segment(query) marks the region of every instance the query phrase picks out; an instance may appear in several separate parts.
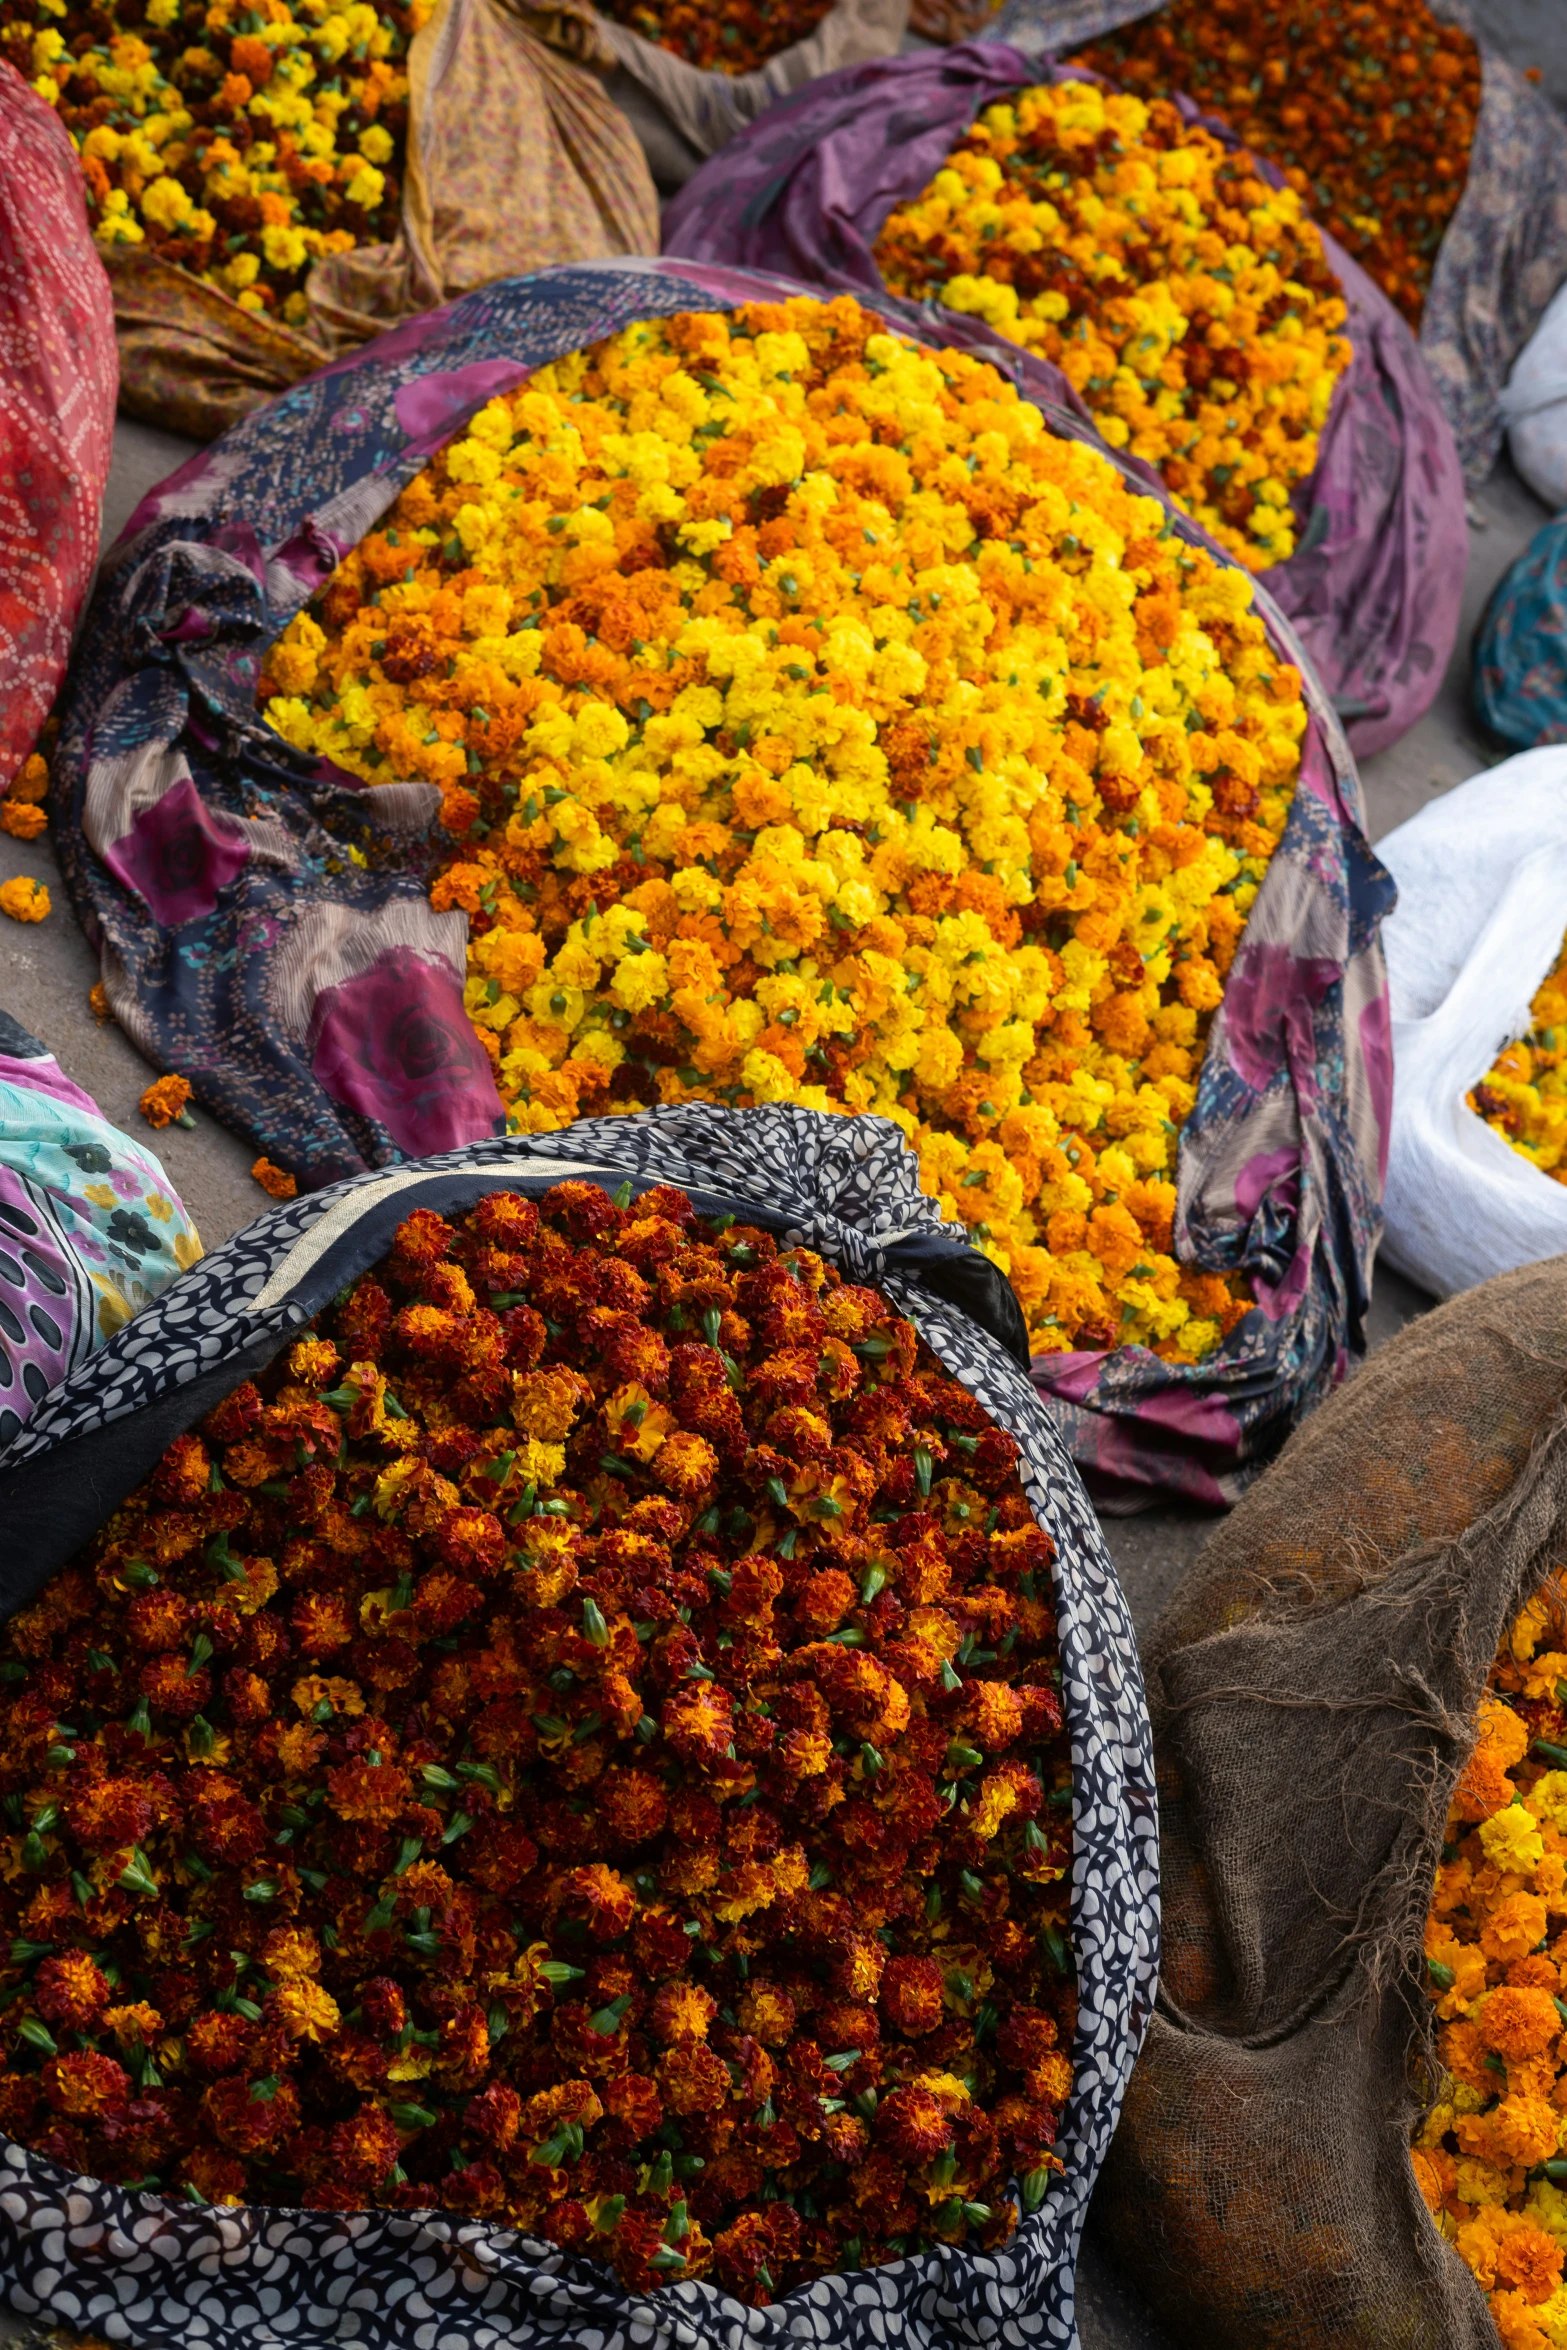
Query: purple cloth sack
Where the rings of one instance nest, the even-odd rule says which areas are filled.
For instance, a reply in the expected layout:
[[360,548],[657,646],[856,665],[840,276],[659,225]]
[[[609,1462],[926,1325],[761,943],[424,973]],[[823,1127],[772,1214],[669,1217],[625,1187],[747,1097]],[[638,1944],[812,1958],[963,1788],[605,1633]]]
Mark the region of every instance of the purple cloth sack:
[[[1312,477],[1296,489],[1297,553],[1261,577],[1297,630],[1361,757],[1370,755],[1401,736],[1430,707],[1456,639],[1467,547],[1463,480],[1452,432],[1415,339],[1385,296],[1337,244],[1324,235],[1325,257],[1343,285],[1355,358],[1335,394]],[[872,249],[889,213],[921,192],[983,108],[1025,85],[1067,78],[1067,69],[999,43],[972,44],[844,69],[772,108],[693,177],[665,213],[665,250],[672,257],[768,270],[888,302]],[[922,336],[985,353],[1044,409],[1088,415],[1061,371],[977,322],[935,305],[893,304]],[[1229,131],[1207,119],[1204,126],[1233,144]]]
[[[151,1057],[190,1076],[199,1100],[314,1188],[346,1175],[486,1139],[504,1124],[489,1065],[462,1007],[463,916],[433,914],[426,890],[434,787],[392,784],[374,790],[283,743],[254,708],[264,650],[440,444],[497,390],[635,320],[799,295],[799,284],[735,268],[621,260],[503,281],[392,331],[251,415],[147,497],[105,565],[66,699],[54,765],[56,844],[121,1022]],[[1256,603],[1280,656],[1303,668],[1309,725],[1287,828],[1251,911],[1180,1144],[1176,1241],[1185,1260],[1248,1274],[1258,1304],[1200,1365],[1168,1365],[1144,1349],[1035,1358],[1035,1379],[1093,1489],[1111,1507],[1137,1506],[1163,1489],[1222,1506],[1362,1351],[1391,1098],[1387,987],[1378,934],[1393,888],[1366,843],[1354,758],[1290,626],[1261,586]],[[876,294],[870,304],[930,344],[955,340],[940,317]],[[1043,401],[1057,430],[1100,446],[1079,408]],[[1195,542],[1199,529],[1172,509],[1173,529]]]

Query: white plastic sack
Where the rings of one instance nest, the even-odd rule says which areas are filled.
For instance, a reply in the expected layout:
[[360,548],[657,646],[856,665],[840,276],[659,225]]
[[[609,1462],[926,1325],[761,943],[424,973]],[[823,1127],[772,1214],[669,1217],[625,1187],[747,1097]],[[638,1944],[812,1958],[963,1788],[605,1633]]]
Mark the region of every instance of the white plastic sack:
[[1499,402],[1508,431],[1509,449],[1516,469],[1528,487],[1555,512],[1567,505],[1567,287],[1565,283],[1553,298],[1536,331],[1520,353]]
[[1466,1105],[1465,1098],[1506,1044],[1529,1032],[1531,998],[1556,962],[1567,926],[1567,745],[1527,751],[1475,776],[1423,810],[1376,846],[1399,888],[1398,908],[1382,929],[1390,986],[1395,1077],[1383,1255],[1397,1270],[1445,1297],[1519,1266],[1567,1251],[1567,1189],[1536,1169]]

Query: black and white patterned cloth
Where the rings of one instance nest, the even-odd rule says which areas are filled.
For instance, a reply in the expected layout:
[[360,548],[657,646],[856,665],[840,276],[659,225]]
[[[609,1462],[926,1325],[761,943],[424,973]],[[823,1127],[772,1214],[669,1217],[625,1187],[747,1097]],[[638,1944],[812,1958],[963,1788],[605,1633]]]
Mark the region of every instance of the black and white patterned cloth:
[[499,1138],[450,1155],[360,1177],[272,1210],[182,1278],[58,1388],[0,1460],[0,1517],[25,1535],[0,1597],[15,1606],[142,1476],[160,1451],[381,1253],[414,1205],[452,1210],[503,1184],[535,1193],[566,1177],[684,1187],[701,1208],[764,1224],[894,1298],[945,1365],[1021,1443],[1024,1490],[1055,1545],[1059,1641],[1075,1780],[1071,1926],[1080,1993],[1072,2094],[1058,2143],[1065,2172],[1005,2249],[942,2249],[881,2268],[823,2277],[758,2311],[694,2280],[635,2298],[609,2272],[513,2230],[452,2215],[197,2208],[72,2177],[0,2138],[0,2298],[27,2317],[151,2350],[691,2350],[956,2350],[957,2345],[1077,2347],[1073,2284],[1082,2223],[1151,2009],[1159,1969],[1157,1816],[1150,1734],[1131,1621],[1090,1502],[982,1284],[957,1290],[1003,1333],[998,1338],[950,1298],[952,1261],[975,1254],[919,1190],[917,1164],[890,1121],[833,1118],[789,1105],[733,1112],[701,1105],[580,1123],[557,1135]]

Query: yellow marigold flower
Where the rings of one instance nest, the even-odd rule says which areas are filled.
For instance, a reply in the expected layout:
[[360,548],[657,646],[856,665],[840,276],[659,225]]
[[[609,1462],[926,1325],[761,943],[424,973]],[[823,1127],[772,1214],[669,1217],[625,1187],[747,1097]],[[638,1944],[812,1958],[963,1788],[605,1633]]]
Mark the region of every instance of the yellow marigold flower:
[[46,887],[30,877],[18,876],[0,884],[0,911],[18,922],[38,922],[46,918],[51,910],[51,901]]
[[285,738],[376,783],[426,772],[476,798],[489,828],[434,885],[434,903],[490,916],[470,945],[468,1012],[495,1050],[513,1131],[554,1131],[585,1111],[697,1100],[790,1101],[893,1118],[919,1154],[924,1186],[1014,1278],[1037,1350],[1142,1344],[1176,1362],[1210,1351],[1247,1309],[1237,1284],[1179,1266],[1172,1249],[1175,1148],[1244,913],[1287,819],[1306,720],[1297,675],[1270,653],[1247,577],[1166,534],[1167,515],[1085,445],[1059,440],[991,367],[909,346],[851,302],[800,301],[640,324],[488,403],[347,561],[315,613],[299,615],[270,653],[263,706]]
[[317,1983],[302,1976],[282,1981],[273,1995],[272,2005],[283,2030],[291,2041],[320,2041],[333,2035],[341,2024],[341,2013],[337,2001]]
[[1520,1803],[1514,1803],[1482,1823],[1477,1833],[1487,1859],[1505,1872],[1530,1875],[1545,1855],[1539,1829],[1533,1817]]
[[1468,1105],[1513,1148],[1556,1182],[1567,1181],[1567,945],[1566,941],[1555,965],[1537,990],[1531,1006],[1531,1030],[1522,1040],[1507,1047],[1467,1098]]
[[363,163],[351,171],[346,183],[345,194],[348,202],[372,212],[381,201],[385,186],[384,175],[368,163]]
[[1334,387],[1350,362],[1344,302],[1295,189],[1270,187],[1247,152],[1229,153],[1209,132],[1183,123],[1175,107],[1079,82],[1029,88],[986,110],[920,196],[892,213],[881,232],[876,259],[892,291],[974,316],[1058,366],[1086,402],[1107,442],[1157,466],[1182,505],[1247,566],[1260,571],[1295,551],[1290,489],[1312,471]]

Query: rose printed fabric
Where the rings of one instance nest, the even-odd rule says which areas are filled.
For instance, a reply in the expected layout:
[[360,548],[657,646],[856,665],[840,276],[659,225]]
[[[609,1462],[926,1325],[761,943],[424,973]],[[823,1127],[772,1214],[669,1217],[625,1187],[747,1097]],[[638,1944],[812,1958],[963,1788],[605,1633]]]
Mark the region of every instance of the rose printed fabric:
[[16,1022],[0,1012],[0,1450],[11,1443],[42,1402],[88,1355],[202,1255],[199,1238],[155,1156],[104,1121],[90,1097],[65,1076],[47,1050]]
[[[51,797],[61,863],[118,1018],[150,1060],[190,1078],[198,1101],[310,1187],[500,1133],[504,1120],[488,1062],[461,1007],[466,917],[429,907],[435,787],[417,782],[368,789],[338,768],[293,750],[259,719],[253,700],[265,649],[434,453],[481,404],[546,362],[642,319],[807,291],[757,271],[699,263],[623,261],[567,267],[495,285],[395,329],[250,416],[144,500],[106,564],[62,710]],[[1252,913],[1180,1150],[1178,1242],[1198,1263],[1251,1273],[1259,1305],[1200,1366],[1168,1366],[1143,1349],[1052,1357],[1035,1372],[1099,1498],[1132,1507],[1162,1488],[1220,1505],[1362,1350],[1389,1107],[1386,990],[1377,932],[1392,889],[1366,844],[1358,778],[1342,730],[1290,625],[1261,586],[1257,602],[1280,653],[1304,671],[1311,724],[1289,825]],[[1017,380],[1025,355],[953,319],[861,294],[900,328],[938,345],[962,340]],[[1084,419],[1041,398],[1053,430],[1093,441]]]
[[675,1182],[704,1209],[760,1221],[837,1262],[848,1278],[884,1287],[949,1369],[1021,1444],[1024,1491],[1056,1548],[1056,1605],[1074,1778],[1071,1928],[1080,1994],[1072,2095],[1056,2147],[1065,2167],[1039,2211],[993,2254],[954,2249],[819,2279],[770,2308],[748,2309],[703,2282],[680,2283],[634,2300],[610,2273],[536,2240],[452,2215],[195,2208],[73,2177],[0,2139],[0,2286],[12,2308],[38,2320],[158,2350],[440,2350],[634,2350],[949,2350],[958,2341],[1077,2350],[1073,2281],[1082,2222],[1150,2014],[1158,1968],[1157,1815],[1145,1703],[1130,1619],[1094,1514],[1046,1411],[1004,1344],[930,1285],[946,1261],[973,1258],[961,1228],[944,1226],[895,1127],[880,1118],[845,1120],[787,1105],[748,1111],[694,1106],[586,1122],[548,1136],[503,1138],[281,1205],[217,1251],[60,1388],[32,1427],[0,1459],[0,1511],[31,1507],[55,1526],[50,1483],[86,1462],[105,1496],[127,1492],[157,1453],[380,1253],[412,1206],[449,1207],[504,1185],[535,1193],[567,1175],[633,1189]]

